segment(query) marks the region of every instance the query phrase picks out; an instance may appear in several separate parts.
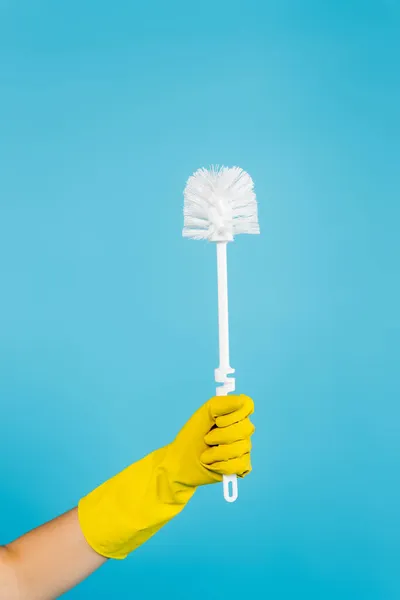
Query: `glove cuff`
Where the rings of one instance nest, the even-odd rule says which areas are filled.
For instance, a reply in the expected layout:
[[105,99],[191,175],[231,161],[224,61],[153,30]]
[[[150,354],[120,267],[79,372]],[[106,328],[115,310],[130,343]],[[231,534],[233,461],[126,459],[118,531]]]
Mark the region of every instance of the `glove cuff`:
[[196,489],[179,484],[170,477],[168,466],[168,446],[153,452],[107,481],[79,501],[78,514],[82,531],[89,545],[98,553],[106,558],[122,559],[145,542],[181,511],[193,495]]

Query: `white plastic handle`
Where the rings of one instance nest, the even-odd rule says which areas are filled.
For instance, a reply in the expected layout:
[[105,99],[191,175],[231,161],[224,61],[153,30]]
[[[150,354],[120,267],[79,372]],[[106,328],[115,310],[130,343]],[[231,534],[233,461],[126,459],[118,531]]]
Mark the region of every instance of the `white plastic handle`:
[[223,475],[223,486],[224,498],[227,502],[232,503],[236,501],[238,497],[238,484],[236,475]]
[[[233,374],[235,370],[230,367],[229,348],[229,324],[228,301],[227,270],[227,242],[217,242],[217,262],[218,284],[218,312],[219,334],[219,368],[215,370],[215,381],[220,384],[216,390],[216,395],[227,395],[235,390],[235,379],[228,376]],[[223,476],[223,490],[224,498],[227,502],[232,503],[236,501],[238,497],[238,483],[236,475]]]

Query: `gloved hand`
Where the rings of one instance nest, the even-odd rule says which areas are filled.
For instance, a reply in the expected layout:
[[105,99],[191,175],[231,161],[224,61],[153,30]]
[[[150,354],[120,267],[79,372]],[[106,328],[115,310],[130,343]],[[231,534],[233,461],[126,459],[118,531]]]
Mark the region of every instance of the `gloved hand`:
[[254,402],[246,395],[230,395],[226,396],[213,397],[196,412],[184,426],[168,449],[166,458],[170,475],[175,482],[185,486],[195,487],[222,480],[223,475],[237,474],[241,478],[251,471],[250,453],[251,447],[251,442],[250,438],[255,429],[249,418],[254,410]]
[[249,418],[254,408],[253,401],[245,395],[231,395],[210,398],[189,420],[172,443],[146,456],[100,486],[79,502],[78,511],[81,528],[89,545],[100,554],[109,558],[124,558],[153,535],[165,524],[181,511],[193,495],[198,486],[220,481],[223,475],[237,474],[241,478],[251,471],[250,455],[251,445],[250,438],[255,429]]

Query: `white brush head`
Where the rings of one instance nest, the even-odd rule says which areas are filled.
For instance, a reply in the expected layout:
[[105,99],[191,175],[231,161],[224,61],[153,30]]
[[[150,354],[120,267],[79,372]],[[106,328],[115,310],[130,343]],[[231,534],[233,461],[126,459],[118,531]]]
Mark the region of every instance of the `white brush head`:
[[199,169],[188,179],[184,194],[184,221],[183,236],[194,239],[204,239],[216,242],[225,242],[233,240],[234,235],[243,233],[252,234],[259,234],[257,203],[252,180],[248,173],[237,167],[212,167],[208,170],[204,168]]

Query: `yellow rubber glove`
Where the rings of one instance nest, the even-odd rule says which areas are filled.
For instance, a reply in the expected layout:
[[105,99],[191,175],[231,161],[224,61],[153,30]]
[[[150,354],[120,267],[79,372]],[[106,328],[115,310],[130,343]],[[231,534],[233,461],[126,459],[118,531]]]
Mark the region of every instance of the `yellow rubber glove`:
[[81,528],[88,543],[98,553],[109,558],[122,559],[152,536],[164,525],[181,511],[193,495],[198,486],[221,481],[223,475],[237,474],[241,478],[251,471],[250,453],[251,447],[250,438],[255,429],[249,418],[254,409],[253,401],[246,395],[231,395],[211,398],[189,420],[172,443],[149,454],[97,488],[79,502],[78,511]]

